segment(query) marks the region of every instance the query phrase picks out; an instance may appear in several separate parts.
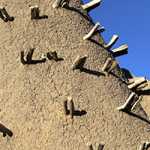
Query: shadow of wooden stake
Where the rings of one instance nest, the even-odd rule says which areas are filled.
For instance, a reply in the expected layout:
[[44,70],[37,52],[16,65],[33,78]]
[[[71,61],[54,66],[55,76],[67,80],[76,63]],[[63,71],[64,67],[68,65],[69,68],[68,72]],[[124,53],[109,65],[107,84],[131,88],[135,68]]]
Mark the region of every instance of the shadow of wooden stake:
[[11,130],[7,129],[6,127],[1,124],[0,125],[0,132],[4,133],[3,134],[3,138],[4,137],[6,136],[6,132],[11,138],[13,134]]
[[26,58],[27,62],[27,64],[31,64],[32,63],[32,59],[33,53],[35,48],[30,48]]

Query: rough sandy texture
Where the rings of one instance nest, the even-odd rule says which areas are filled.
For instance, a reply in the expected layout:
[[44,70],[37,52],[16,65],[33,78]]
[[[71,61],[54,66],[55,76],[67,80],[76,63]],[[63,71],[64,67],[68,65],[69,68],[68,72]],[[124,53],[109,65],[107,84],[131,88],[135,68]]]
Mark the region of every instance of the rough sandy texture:
[[[142,141],[146,141],[150,140],[150,125],[148,118],[140,105],[131,115],[119,111],[116,108],[125,102],[131,92],[127,87],[123,74],[118,66],[112,71],[108,78],[101,72],[101,70],[107,58],[110,57],[114,60],[112,54],[102,47],[105,43],[100,35],[95,36],[90,40],[83,40],[83,36],[87,34],[94,26],[93,22],[86,12],[81,6],[82,2],[78,0],[71,1],[69,9],[60,8],[56,9],[51,8],[54,1],[18,0],[13,1],[5,0],[1,0],[1,5],[5,6],[6,10],[16,19],[12,22],[4,22],[0,20],[0,85],[0,122],[12,131],[14,135],[11,137],[4,137],[0,133],[0,149],[11,150],[44,150],[48,149],[55,150],[81,150],[86,149],[86,143],[91,142],[96,150],[100,142],[105,144],[104,150],[133,150],[138,149]],[[56,50],[60,58],[64,59],[58,62],[47,60],[43,63],[39,60],[34,64],[28,65],[21,64],[20,59],[20,53],[23,49],[26,55],[30,46],[35,46],[35,51],[33,55],[33,60],[38,60],[42,59],[39,57],[47,52]],[[62,107],[62,101],[67,96],[73,97],[76,113],[72,120],[69,116],[65,116]],[[75,59],[79,54],[88,56],[82,72],[78,70],[72,71],[70,67]],[[48,15],[48,19],[30,20],[30,7],[37,4],[40,8],[40,15]],[[86,114],[79,111],[83,110]]]

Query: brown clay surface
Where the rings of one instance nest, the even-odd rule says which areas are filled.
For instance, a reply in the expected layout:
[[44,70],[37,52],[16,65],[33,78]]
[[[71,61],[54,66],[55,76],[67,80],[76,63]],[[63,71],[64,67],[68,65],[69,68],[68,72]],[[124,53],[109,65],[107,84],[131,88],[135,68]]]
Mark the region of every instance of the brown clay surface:
[[[111,73],[107,79],[101,70],[107,58],[111,56],[114,62],[114,59],[111,53],[101,46],[105,43],[101,36],[98,35],[93,37],[92,40],[82,40],[83,36],[87,34],[94,25],[87,13],[81,6],[82,2],[78,0],[71,1],[69,9],[64,9],[60,8],[56,9],[51,8],[54,1],[18,0],[11,1],[7,0],[1,0],[1,5],[5,6],[6,10],[16,19],[12,22],[4,22],[0,19],[0,86],[0,122],[13,132],[13,137],[8,136],[4,137],[0,133],[0,149],[11,150],[63,150],[82,150],[87,148],[85,143],[91,142],[95,150],[100,142],[105,144],[104,150],[133,150],[138,149],[142,141],[146,141],[150,140],[150,125],[148,118],[140,105],[131,115],[118,111],[116,108],[125,102],[131,92],[124,81],[126,81],[119,67],[116,67]],[[56,62],[47,60],[43,63],[37,62],[37,64],[25,65],[21,64],[20,59],[20,53],[23,49],[26,55],[28,48],[33,45],[35,46],[35,51],[33,55],[33,60],[39,60],[41,55],[47,52],[56,50],[58,54],[64,60]],[[67,95],[73,98],[76,111],[84,110],[86,114],[79,113],[72,119],[68,116],[63,115],[62,102]],[[78,70],[72,71],[70,67],[75,59],[79,54],[88,56],[82,72]],[[30,20],[30,7],[35,5],[39,5],[40,11],[40,15],[48,15],[48,19]]]

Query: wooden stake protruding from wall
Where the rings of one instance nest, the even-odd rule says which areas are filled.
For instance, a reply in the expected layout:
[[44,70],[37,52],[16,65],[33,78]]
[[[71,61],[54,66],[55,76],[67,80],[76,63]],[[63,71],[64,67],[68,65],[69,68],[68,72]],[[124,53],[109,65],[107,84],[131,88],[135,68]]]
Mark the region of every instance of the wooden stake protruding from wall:
[[53,60],[52,59],[56,61],[60,60],[59,59],[57,55],[57,52],[55,51],[51,52],[49,52],[47,53],[47,57],[49,60]]
[[69,1],[71,0],[62,0],[61,5],[62,8],[68,8],[69,4]]
[[101,28],[95,31],[92,36],[99,34],[105,31],[105,29],[106,28],[102,27]]
[[4,137],[6,136],[6,132],[11,138],[13,134],[11,130],[8,129],[0,123],[0,132],[4,133],[3,134],[3,138]]
[[148,150],[148,149],[150,146],[150,142],[142,142],[142,144],[140,146],[139,150]]
[[50,52],[47,53],[47,57],[50,61],[51,60],[53,59],[51,55],[50,56]]
[[110,50],[111,48],[116,42],[119,38],[118,35],[113,35],[113,36],[109,43],[107,44],[109,45],[103,46],[107,49]]
[[134,98],[136,99],[137,96],[137,99],[132,106],[131,111],[135,109],[141,101],[143,97],[142,95],[138,96],[137,94]]
[[92,145],[89,141],[86,145],[88,149],[89,150],[93,150],[93,149]]
[[102,72],[104,72],[106,76],[107,78],[109,74],[119,63],[119,62],[120,61],[116,60],[111,64],[111,57],[108,57],[108,58],[105,63],[102,69]]
[[66,116],[67,114],[68,116],[69,112],[67,104],[67,99],[65,98],[63,102],[63,109]]
[[69,1],[71,0],[57,0],[53,3],[52,7],[55,8],[61,7],[66,8],[69,6]]
[[[14,20],[14,17],[10,17],[10,16],[7,12],[5,8],[5,7],[0,6],[0,15],[1,19],[3,19],[6,23],[7,20],[12,21]],[[5,18],[4,16],[5,14]]]
[[135,100],[136,95],[138,97],[134,92],[132,92],[125,103],[125,104],[119,107],[116,108],[120,111],[125,111],[123,110],[130,112],[132,108],[133,104],[134,105],[133,103]]
[[82,57],[81,58],[79,54],[73,63],[71,67],[72,70],[78,69],[82,69],[84,65],[85,61],[86,63],[87,56],[88,55],[86,55]]
[[[85,145],[88,147],[88,150],[93,150],[92,144],[89,142]],[[104,146],[103,144],[99,144],[98,149],[96,150],[103,150]]]
[[128,53],[127,49],[128,51],[128,45],[122,45],[124,46],[120,46],[119,48],[112,50],[112,53],[114,57],[117,57]]
[[92,1],[82,6],[83,9],[87,10],[87,12],[88,12],[95,8],[99,6],[102,0],[92,0]]
[[32,59],[33,53],[35,48],[30,48],[26,58],[27,62],[27,64],[31,64],[32,63]]
[[96,24],[89,33],[85,36],[82,38],[85,40],[90,38],[94,35],[96,35],[94,33],[100,25],[99,21],[97,24],[96,22]]
[[106,71],[111,61],[111,57],[108,57],[108,58],[105,63],[102,69],[103,72]]
[[73,101],[72,97],[69,97],[67,98],[69,102],[69,109],[71,118],[73,118],[73,116],[75,112],[74,104]]
[[137,80],[133,82],[135,83],[133,83],[129,85],[128,84],[128,88],[132,90],[133,89],[137,87],[143,83],[147,82],[146,78],[144,77],[141,78]]
[[61,4],[62,0],[56,0],[52,6],[53,8],[57,8],[61,6]]
[[145,142],[141,142],[143,143],[141,144],[139,150],[145,150],[146,143]]
[[32,6],[34,7],[30,7],[31,11],[31,19],[39,19],[39,7],[37,6]]
[[97,150],[103,150],[104,146],[103,144],[99,144],[99,146]]
[[59,59],[57,55],[56,51],[52,51],[54,52],[50,52],[50,53],[52,57],[55,61],[58,61]]
[[26,64],[27,63],[24,59],[24,51],[21,51],[21,62],[22,64]]
[[119,63],[118,59],[117,61],[116,59],[108,70],[108,73],[114,69]]
[[146,142],[145,149],[148,150],[149,147],[150,149],[150,142]]

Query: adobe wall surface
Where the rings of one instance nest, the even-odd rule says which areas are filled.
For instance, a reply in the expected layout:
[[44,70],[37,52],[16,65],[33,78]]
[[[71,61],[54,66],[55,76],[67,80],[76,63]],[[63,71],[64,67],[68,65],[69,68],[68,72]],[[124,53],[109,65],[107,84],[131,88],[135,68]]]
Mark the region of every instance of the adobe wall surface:
[[[55,9],[51,8],[54,1],[38,1],[34,0],[30,1],[20,0],[11,1],[7,0],[1,0],[1,5],[5,6],[6,10],[16,19],[12,22],[4,22],[0,20],[0,74],[0,122],[13,131],[13,137],[5,136],[4,138],[0,132],[0,149],[11,150],[26,150],[30,149],[43,150],[49,149],[54,150],[79,150],[86,149],[86,143],[91,142],[95,150],[100,142],[105,144],[104,150],[110,149],[117,150],[121,149],[126,150],[139,148],[141,141],[146,141],[150,140],[150,125],[148,119],[140,105],[131,115],[123,112],[119,112],[116,108],[124,103],[129,96],[131,92],[127,87],[126,80],[118,65],[110,74],[108,78],[100,71],[108,57],[111,57],[113,61],[115,60],[109,50],[102,47],[105,43],[100,34],[96,35],[90,40],[83,40],[83,36],[87,34],[94,26],[93,22],[85,10],[81,8],[82,2],[79,0],[71,1],[68,9],[59,8]],[[33,56],[33,60],[37,60],[41,60],[41,55],[45,54],[49,51],[57,51],[59,57],[63,59],[57,62],[53,60],[47,60],[43,63],[38,61],[34,64],[26,65],[21,64],[20,59],[20,53],[23,49],[26,55],[30,46],[35,46],[35,50]],[[62,106],[62,101],[68,96],[72,96],[75,105],[76,115],[71,119],[69,115],[65,117]],[[70,68],[75,58],[79,55],[89,55],[82,71],[78,70],[72,71]],[[30,20],[30,6],[39,5],[41,15],[46,14],[48,18],[36,20]]]

